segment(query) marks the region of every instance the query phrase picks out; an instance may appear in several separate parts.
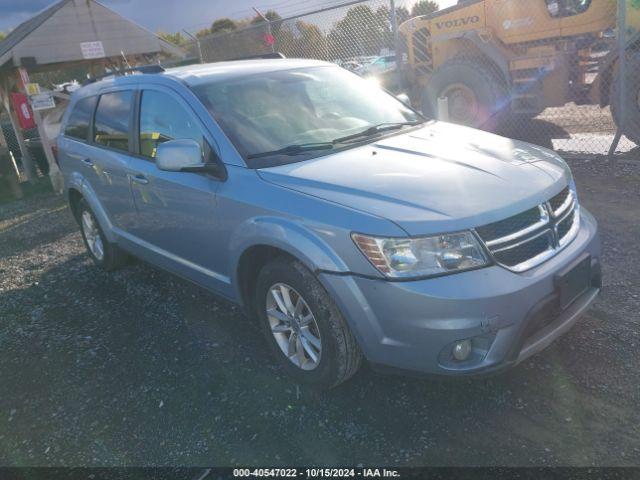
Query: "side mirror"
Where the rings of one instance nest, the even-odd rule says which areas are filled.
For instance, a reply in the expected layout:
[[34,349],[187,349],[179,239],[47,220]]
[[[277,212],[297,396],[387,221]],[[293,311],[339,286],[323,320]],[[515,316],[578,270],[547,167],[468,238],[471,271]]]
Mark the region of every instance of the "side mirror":
[[405,93],[401,93],[396,95],[396,99],[408,106],[411,107],[411,102],[409,96]]
[[203,153],[200,144],[191,139],[165,141],[157,146],[156,161],[157,166],[160,170],[180,172],[207,173],[223,181],[227,180],[227,172],[224,166],[218,162],[203,162]]
[[157,145],[156,162],[157,167],[161,170],[178,172],[190,168],[197,167],[203,165],[203,155],[201,147],[196,141],[189,139],[183,139],[179,140],[171,140]]

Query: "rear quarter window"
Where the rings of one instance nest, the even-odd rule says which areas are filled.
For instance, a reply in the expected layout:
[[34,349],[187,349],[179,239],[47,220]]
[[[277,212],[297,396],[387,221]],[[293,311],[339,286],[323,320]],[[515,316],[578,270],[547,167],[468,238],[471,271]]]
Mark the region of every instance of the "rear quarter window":
[[89,97],[83,98],[76,102],[70,115],[64,132],[65,136],[85,141],[88,139],[92,113],[95,107],[97,100],[97,96],[93,96]]

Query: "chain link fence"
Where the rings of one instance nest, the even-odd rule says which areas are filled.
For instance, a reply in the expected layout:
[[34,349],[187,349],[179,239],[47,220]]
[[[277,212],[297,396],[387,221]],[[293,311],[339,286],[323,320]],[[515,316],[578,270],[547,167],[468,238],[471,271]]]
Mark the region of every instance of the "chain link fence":
[[228,33],[209,36],[199,40],[204,63],[282,52],[286,57],[319,59],[335,63],[366,77],[374,77],[390,91],[408,93],[414,107],[427,115],[494,131],[568,153],[607,154],[619,125],[625,134],[618,145],[618,151],[637,155],[636,143],[640,142],[640,54],[629,46],[640,45],[640,0],[463,0],[453,7],[438,11],[435,2],[403,0],[359,0],[280,20],[260,23]]

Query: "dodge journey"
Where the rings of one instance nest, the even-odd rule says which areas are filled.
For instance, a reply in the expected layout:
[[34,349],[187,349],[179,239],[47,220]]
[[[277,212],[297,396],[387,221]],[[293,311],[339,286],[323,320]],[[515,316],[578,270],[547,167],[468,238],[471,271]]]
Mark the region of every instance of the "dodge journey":
[[581,206],[571,171],[554,151],[469,128],[427,119],[372,83],[325,61],[286,59],[255,59],[193,66],[115,77],[92,83],[76,92],[64,117],[57,147],[67,195],[91,258],[100,267],[112,271],[133,255],[240,304],[251,318],[255,318],[278,362],[299,382],[328,389],[352,377],[364,360],[375,367],[422,374],[465,375],[493,373],[523,361],[569,330],[593,302],[601,287],[597,225],[591,214]]

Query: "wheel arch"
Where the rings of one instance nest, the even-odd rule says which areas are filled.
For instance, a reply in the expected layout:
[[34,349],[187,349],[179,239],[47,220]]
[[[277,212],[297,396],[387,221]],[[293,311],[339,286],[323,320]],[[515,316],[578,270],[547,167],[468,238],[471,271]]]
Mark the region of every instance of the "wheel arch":
[[445,51],[440,59],[434,57],[434,62],[437,61],[439,65],[434,70],[445,65],[450,61],[458,57],[472,58],[490,67],[503,79],[507,86],[511,86],[511,78],[508,55],[494,42],[484,40],[479,32],[473,31],[471,32],[464,32],[458,35],[439,40],[437,37],[433,39],[434,45]]
[[67,195],[69,206],[74,217],[77,221],[79,219],[79,215],[78,208],[79,203],[83,198],[83,196],[80,189],[74,186],[67,189]]
[[[99,224],[107,240],[112,243],[117,243],[117,239],[115,234],[113,231],[113,225],[106,212],[102,206],[95,192],[87,182],[83,182],[80,193],[82,198],[87,202]],[[78,191],[75,187],[72,189]],[[68,194],[71,194],[70,189]]]
[[316,234],[310,230],[285,219],[275,218],[254,219],[242,225],[235,233],[230,243],[233,254],[230,257],[230,263],[231,281],[240,304],[249,312],[256,277],[262,267],[271,260],[279,256],[287,256],[300,262],[312,272],[324,271],[341,272],[349,272],[348,267],[329,245]]

